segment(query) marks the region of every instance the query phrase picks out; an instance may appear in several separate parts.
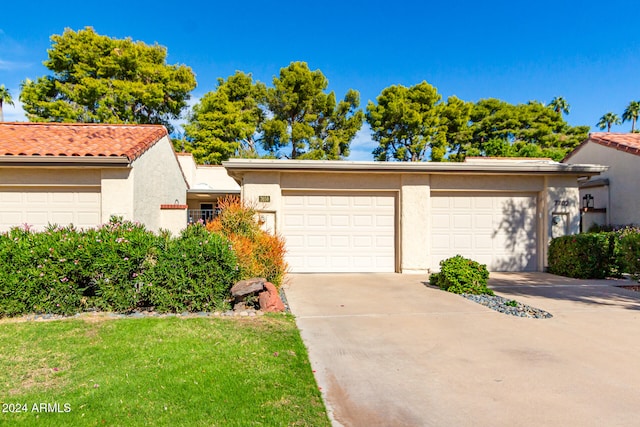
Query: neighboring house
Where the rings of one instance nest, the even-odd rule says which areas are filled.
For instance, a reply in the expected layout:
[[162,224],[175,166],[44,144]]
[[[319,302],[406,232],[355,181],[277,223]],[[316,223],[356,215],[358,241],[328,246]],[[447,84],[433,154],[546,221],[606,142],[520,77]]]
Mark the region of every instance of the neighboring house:
[[28,224],[40,230],[50,223],[61,225],[72,223],[79,227],[91,227],[107,222],[112,215],[144,223],[150,230],[167,229],[176,232],[185,227],[187,185],[166,130],[162,125],[120,125],[41,123],[0,123],[0,232],[17,225]]
[[242,187],[242,199],[256,205],[268,225],[286,239],[287,259],[292,272],[385,272],[424,273],[438,270],[440,260],[460,254],[485,264],[493,271],[543,271],[546,265],[548,244],[551,238],[579,232],[580,214],[578,178],[595,176],[607,169],[603,166],[564,164],[538,159],[470,159],[463,163],[433,163],[267,160],[233,159],[222,164]]
[[227,173],[226,169],[220,165],[196,165],[192,155],[189,153],[177,153],[178,159],[188,184],[187,197],[188,212],[187,217],[187,222],[195,222],[199,220],[208,221],[215,217],[219,211],[218,204],[219,200],[229,195],[240,195],[240,187]]
[[588,139],[582,143],[563,159],[563,163],[571,164],[584,163],[595,163],[609,166],[608,170],[599,175],[580,181],[580,198],[583,211],[583,230],[587,231],[592,224],[607,225],[615,225],[640,224],[640,198],[638,197],[640,181],[640,133],[612,133],[598,132],[590,134]]

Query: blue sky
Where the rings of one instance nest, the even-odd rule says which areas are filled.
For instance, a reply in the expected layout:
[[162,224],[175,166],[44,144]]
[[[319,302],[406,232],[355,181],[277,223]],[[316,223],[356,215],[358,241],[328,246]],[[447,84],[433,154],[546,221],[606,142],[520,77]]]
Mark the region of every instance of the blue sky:
[[[467,102],[492,97],[514,103],[523,103],[532,100],[548,102],[555,96],[563,96],[572,105],[567,121],[573,125],[590,125],[595,132],[598,119],[609,110],[621,114],[631,100],[640,100],[640,34],[637,23],[640,9],[635,1],[611,0],[607,2],[548,0],[529,2],[492,0],[445,2],[413,1],[332,1],[306,2],[282,0],[277,2],[259,1],[161,2],[133,1],[90,2],[70,1],[48,4],[8,2],[2,8],[4,18],[0,24],[0,83],[7,86],[17,101],[21,81],[49,74],[41,62],[46,59],[51,34],[61,34],[66,27],[76,30],[92,25],[99,34],[120,38],[128,37],[151,44],[156,42],[168,48],[168,62],[188,64],[197,75],[198,86],[192,95],[195,100],[214,88],[218,77],[226,77],[238,70],[252,73],[254,78],[269,84],[280,69],[293,61],[306,61],[312,69],[319,69],[329,78],[329,88],[341,98],[350,87],[360,92],[363,107],[386,87],[394,84],[413,85],[425,80],[436,87],[444,98],[454,94]],[[371,151],[375,146],[365,127],[352,144],[352,160],[372,160]],[[5,106],[5,120],[26,120],[17,102],[16,107]],[[625,123],[612,131],[629,131],[631,124]]]

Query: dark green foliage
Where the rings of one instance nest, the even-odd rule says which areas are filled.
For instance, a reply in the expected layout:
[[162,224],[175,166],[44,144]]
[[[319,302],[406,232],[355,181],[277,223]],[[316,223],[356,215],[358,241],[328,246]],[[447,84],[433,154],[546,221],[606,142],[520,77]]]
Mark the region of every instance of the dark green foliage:
[[569,277],[586,279],[591,278],[600,279],[605,278],[617,271],[617,265],[615,260],[616,246],[615,233],[589,233],[583,234],[559,237],[552,240],[550,244],[548,261],[550,273]]
[[640,280],[640,233],[638,229],[628,229],[617,233],[617,250],[618,258],[622,271],[628,273],[636,280]]
[[171,120],[179,117],[196,85],[195,75],[190,68],[184,65],[166,65],[167,49],[156,44],[151,46],[128,39],[115,39],[97,34],[90,26],[76,32],[66,28],[62,35],[52,35],[52,45],[48,52],[48,58],[43,64],[53,73],[33,81],[28,79],[23,83],[20,99],[30,121],[60,122],[161,124],[172,130]]
[[239,277],[237,262],[229,241],[220,235],[208,232],[203,224],[193,224],[186,228],[179,238],[169,240],[165,250],[157,254],[156,258],[148,261],[148,265],[155,264],[142,275],[139,285],[145,298],[160,312],[205,311],[223,307],[231,287]]
[[430,283],[450,292],[461,294],[465,293],[470,294],[479,294],[494,295],[493,291],[487,287],[487,282],[489,275],[486,265],[477,262],[463,257],[460,255],[440,261],[441,272],[430,275]]
[[159,311],[196,311],[222,308],[230,288],[238,277],[239,267],[229,241],[219,234],[209,232],[201,225],[189,226],[179,238],[171,238],[167,233],[154,234],[139,224],[113,217],[110,222],[96,229],[78,230],[72,226],[66,227],[51,226],[45,232],[35,233],[24,227],[0,234],[0,317],[31,313],[71,314],[92,309],[120,312],[127,312],[152,305]]

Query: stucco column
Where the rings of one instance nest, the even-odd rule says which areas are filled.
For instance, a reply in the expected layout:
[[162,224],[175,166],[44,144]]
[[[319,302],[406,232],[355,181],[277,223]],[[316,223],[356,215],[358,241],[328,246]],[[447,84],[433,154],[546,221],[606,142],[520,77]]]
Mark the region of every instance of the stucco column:
[[399,204],[400,258],[400,269],[401,273],[418,274],[428,274],[431,236],[430,221],[430,176],[426,174],[402,174],[401,187]]

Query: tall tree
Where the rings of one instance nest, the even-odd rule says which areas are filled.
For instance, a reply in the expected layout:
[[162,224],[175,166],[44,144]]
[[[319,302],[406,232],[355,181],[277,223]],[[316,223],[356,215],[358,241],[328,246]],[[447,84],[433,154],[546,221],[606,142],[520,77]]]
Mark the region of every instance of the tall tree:
[[324,93],[329,82],[320,70],[311,71],[305,62],[292,62],[289,66],[280,70],[279,77],[273,78],[273,87],[267,89],[266,98],[267,118],[261,125],[263,148],[274,155],[278,154],[282,148],[290,147],[289,159],[321,159],[336,160],[348,156],[350,143],[361,126],[364,114],[359,108],[359,92],[350,89],[341,102],[337,102],[334,92]]
[[569,114],[570,105],[568,103],[563,97],[554,97],[548,106],[554,111],[559,114],[563,113],[565,114]]
[[195,74],[186,65],[166,65],[167,48],[155,44],[151,46],[141,42],[135,42],[130,39],[117,39],[99,35],[90,27],[76,32],[67,28],[62,35],[52,35],[52,46],[48,51],[48,59],[43,63],[54,74],[38,78],[35,82],[27,79],[23,84],[20,99],[30,121],[163,124],[172,131],[170,120],[179,118],[189,98],[189,94],[196,86]]
[[14,103],[11,95],[9,90],[6,88],[4,84],[0,85],[0,122],[3,122],[4,120],[3,108],[3,104],[10,105],[14,106]]
[[624,111],[622,117],[623,122],[631,121],[632,125],[631,132],[635,132],[635,128],[636,122],[640,113],[640,102],[636,101],[631,101],[630,103]]
[[263,122],[265,115],[260,105],[264,102],[266,91],[265,85],[259,82],[254,83],[252,76],[238,71],[226,80],[218,78],[218,88],[204,95],[194,107],[184,127],[188,143],[187,149],[191,152],[198,163],[218,164],[234,156],[253,157],[258,157],[255,136],[258,131],[259,125]]
[[615,125],[619,125],[622,123],[620,117],[616,114],[612,112],[608,112],[601,117],[597,125],[602,131],[606,126],[607,132],[611,132],[611,126],[615,124]]
[[465,155],[543,157],[550,157],[556,160],[562,159],[567,152],[576,146],[587,137],[589,128],[585,126],[570,127],[564,120],[561,115],[537,102],[533,101],[523,104],[513,105],[497,99],[484,99],[477,102],[471,111],[470,124],[472,135],[471,141],[463,151]]
[[406,161],[443,160],[446,150],[447,127],[445,117],[446,105],[441,102],[441,97],[433,86],[424,81],[412,87],[396,85],[385,88],[376,99],[377,105],[370,101],[367,106],[366,119],[372,130],[372,137],[379,145],[373,152],[375,159],[381,161],[395,160]]

